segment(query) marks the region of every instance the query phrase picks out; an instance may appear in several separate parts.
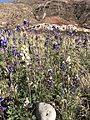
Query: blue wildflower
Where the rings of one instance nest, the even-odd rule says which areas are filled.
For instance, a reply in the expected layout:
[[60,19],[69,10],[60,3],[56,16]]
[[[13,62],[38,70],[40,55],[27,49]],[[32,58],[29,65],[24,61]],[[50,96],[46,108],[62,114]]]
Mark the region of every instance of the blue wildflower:
[[4,101],[4,100],[5,99],[0,97],[0,103]]
[[0,48],[0,52],[2,50],[1,46]]
[[53,49],[57,49],[55,50],[59,49],[59,44],[55,43],[53,45]]
[[80,39],[75,39],[75,43],[78,44],[79,40]]
[[15,55],[16,51],[14,46],[12,46],[11,50],[11,54],[14,55]]
[[8,108],[1,105],[1,104],[5,99],[1,97],[0,98],[0,110],[3,111],[7,109]]
[[19,32],[21,31],[21,28],[19,24],[16,26],[16,31]]
[[7,36],[4,40],[5,43],[6,41],[6,45],[9,41],[9,38]]
[[1,31],[1,35],[4,36],[5,32],[3,28]]
[[85,78],[85,73],[82,69],[82,72],[81,70],[79,75],[80,77],[84,76]]
[[7,107],[0,106],[0,110],[4,111],[8,108]]
[[26,25],[28,27],[29,26],[29,22],[28,21],[24,19],[24,23],[23,21],[24,25]]
[[0,48],[2,45],[2,39],[0,37]]
[[8,36],[12,35],[11,34],[11,31],[10,30],[6,31],[8,32]]
[[54,26],[52,26],[54,32],[56,33],[60,33],[60,29],[58,27]]
[[49,35],[46,39],[45,44],[44,42],[44,46],[47,46],[50,38],[49,39]]
[[60,64],[60,69],[64,71],[65,69],[65,64],[63,63]]
[[55,82],[51,79],[48,79],[47,81],[49,85],[51,85]]
[[16,50],[14,46],[12,46],[11,49],[11,54],[15,56],[20,57],[20,53]]

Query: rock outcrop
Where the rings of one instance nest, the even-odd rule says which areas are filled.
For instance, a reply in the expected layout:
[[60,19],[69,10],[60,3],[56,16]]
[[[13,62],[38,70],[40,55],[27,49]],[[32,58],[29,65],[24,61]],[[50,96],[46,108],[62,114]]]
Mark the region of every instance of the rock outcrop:
[[90,0],[17,0],[17,2],[21,2],[28,3],[32,6],[33,12],[34,15],[36,19],[40,21],[42,19],[46,16],[48,17],[50,16],[54,16],[58,15],[60,17],[65,19],[69,21],[74,21],[76,22],[82,27],[90,28]]
[[89,29],[90,29],[90,0],[84,1],[86,0],[17,0],[17,2],[5,3],[0,3],[0,27],[7,26],[7,25],[11,27],[16,25],[17,24],[23,24],[23,20],[26,19],[30,22],[31,25],[39,23],[45,23],[43,22],[49,23],[61,25],[62,24],[69,24],[69,23],[74,25],[78,25],[79,27],[83,27]]

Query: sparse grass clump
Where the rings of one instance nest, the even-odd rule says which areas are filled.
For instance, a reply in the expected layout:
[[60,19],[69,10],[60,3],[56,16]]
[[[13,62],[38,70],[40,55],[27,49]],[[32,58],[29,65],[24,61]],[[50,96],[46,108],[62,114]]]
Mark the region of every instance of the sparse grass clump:
[[63,32],[54,26],[52,26],[53,30],[47,30],[38,31],[31,27],[30,27],[28,22],[24,20],[24,26],[22,27],[17,24],[16,29],[10,29],[4,28],[0,30],[0,97],[1,95],[0,102],[0,117],[5,120],[36,120],[35,113],[35,103],[43,101],[49,103],[55,103],[55,107],[57,114],[57,120],[90,120],[90,93],[89,94],[90,85],[90,33],[86,33],[67,30]]

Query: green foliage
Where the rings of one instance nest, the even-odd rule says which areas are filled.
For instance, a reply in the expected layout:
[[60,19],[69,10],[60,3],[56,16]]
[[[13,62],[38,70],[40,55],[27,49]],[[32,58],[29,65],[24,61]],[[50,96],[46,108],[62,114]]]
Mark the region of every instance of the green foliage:
[[[88,34],[84,33],[78,33],[78,37],[79,39],[80,40],[76,41],[77,37],[74,33],[63,32],[59,31],[60,32],[52,31],[43,32],[39,33],[33,30],[29,32],[27,31],[26,33],[22,31],[21,26],[20,29],[17,31],[12,30],[10,36],[8,36],[9,40],[9,42],[4,47],[1,43],[0,60],[0,91],[1,97],[5,98],[7,102],[5,103],[7,107],[7,109],[5,113],[5,119],[10,120],[36,120],[35,115],[35,109],[34,104],[41,101],[48,102],[48,103],[53,102],[55,103],[55,108],[57,112],[57,120],[61,119],[62,120],[83,120],[83,115],[85,119],[89,119],[89,112],[88,112],[84,114],[82,112],[84,107],[84,108],[87,112],[90,106],[89,105],[90,97],[88,89],[90,88],[90,68],[89,61],[90,57],[89,52],[90,51],[89,42],[85,43],[85,39],[82,39],[82,37],[87,36],[89,36],[89,32]],[[82,98],[85,98],[87,102],[87,106],[84,106],[83,102]],[[7,32],[5,32],[4,34],[5,38],[7,36]],[[85,94],[84,92],[85,88],[87,92]],[[88,97],[87,98],[83,95],[88,95]],[[78,111],[79,107],[80,108],[82,109]]]

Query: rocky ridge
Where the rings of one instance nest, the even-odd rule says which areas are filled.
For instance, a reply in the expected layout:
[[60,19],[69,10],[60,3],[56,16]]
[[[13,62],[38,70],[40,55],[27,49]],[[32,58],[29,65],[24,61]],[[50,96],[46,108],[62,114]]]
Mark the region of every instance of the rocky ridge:
[[80,0],[47,0],[42,1],[44,0],[26,0],[26,4],[25,5],[25,1],[17,0],[17,2],[1,3],[0,4],[0,27],[7,26],[12,27],[17,25],[15,24],[19,24],[21,25],[23,24],[23,20],[26,19],[30,22],[31,25],[42,24],[40,23],[56,24],[61,26],[64,25],[69,25],[71,24],[76,27],[77,27],[80,31],[82,27],[85,31],[85,28],[89,29],[90,27],[90,0],[87,0],[88,2]]
[[30,4],[31,7],[32,5],[33,13],[34,15],[37,20],[40,21],[46,17],[56,16],[58,15],[60,17],[65,19],[66,20],[70,21],[74,21],[80,25],[82,27],[90,28],[90,0],[37,0],[39,1],[35,0],[17,0],[17,2],[21,2]]

